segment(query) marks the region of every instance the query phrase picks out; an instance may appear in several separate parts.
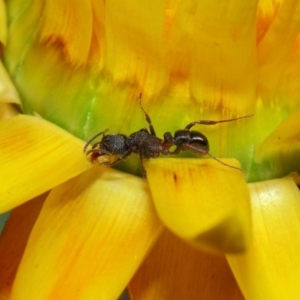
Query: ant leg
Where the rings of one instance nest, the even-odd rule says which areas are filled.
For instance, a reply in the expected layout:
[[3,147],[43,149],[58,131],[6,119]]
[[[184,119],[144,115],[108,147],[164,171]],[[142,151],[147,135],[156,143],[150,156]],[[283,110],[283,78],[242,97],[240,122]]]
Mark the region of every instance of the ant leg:
[[101,150],[101,151],[98,149],[93,149],[96,147],[92,147],[94,148],[86,152],[87,157],[90,153],[91,155],[91,160],[92,164],[95,160],[97,160],[98,157],[106,155],[110,155],[110,153],[107,153]]
[[147,172],[144,166],[143,161],[144,156],[145,158],[144,151],[144,150],[142,146],[140,145],[139,153],[139,157],[141,166],[142,176],[145,179],[147,179]]
[[111,163],[109,162],[104,162],[100,164],[107,167],[111,167],[115,165],[121,161],[127,158],[132,152],[131,150],[127,150],[124,154],[117,159]]
[[139,100],[140,106],[141,108],[144,113],[145,118],[149,126],[150,131],[151,135],[156,136],[156,134],[153,126],[150,117],[145,110],[142,105],[142,103],[141,96]]
[[98,143],[94,145],[90,150],[86,152],[86,155],[90,155],[88,154],[93,153],[99,152],[98,153],[100,152],[102,154],[99,154],[99,156],[104,155],[111,155],[111,153],[104,149],[95,149],[98,145]]
[[84,154],[85,153],[87,148],[92,142],[93,141],[98,137],[98,136],[103,135],[104,138],[105,134],[108,130],[109,129],[105,129],[105,130],[97,134],[87,141],[83,149]]
[[231,168],[236,169],[240,171],[242,171],[242,169],[231,165],[225,163],[220,160],[216,157],[209,153],[206,153],[206,155],[210,156],[212,158],[217,161],[221,164]]
[[[240,168],[233,166],[230,165],[223,162],[216,157],[211,154],[208,152],[204,150],[198,148],[192,145],[188,144],[184,144],[185,149],[188,149],[194,152],[195,153],[202,155],[207,155],[209,156],[220,163],[221,164],[231,168],[236,169],[242,171]],[[177,150],[176,148],[175,151]]]
[[143,163],[143,160],[140,156],[140,161],[141,165],[142,175],[144,179],[147,179],[147,172]]
[[194,121],[188,124],[188,125],[184,128],[189,130],[191,128],[195,125],[197,124],[210,125],[214,125],[219,123],[235,121],[240,119],[247,118],[252,116],[254,115],[246,115],[248,116],[244,116],[230,119],[216,121],[210,120],[200,120]]
[[168,155],[175,155],[179,154],[182,150],[185,150],[181,148],[183,147],[180,145],[181,146],[177,146],[175,150],[171,152],[169,151]]

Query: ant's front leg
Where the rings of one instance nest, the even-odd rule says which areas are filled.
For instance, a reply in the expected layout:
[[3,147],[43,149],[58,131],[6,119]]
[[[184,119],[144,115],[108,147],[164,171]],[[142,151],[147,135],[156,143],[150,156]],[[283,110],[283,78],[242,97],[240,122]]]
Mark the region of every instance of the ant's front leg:
[[97,157],[105,155],[110,155],[112,154],[108,151],[104,149],[100,149],[102,150],[98,149],[100,148],[96,149],[99,145],[99,143],[98,143],[94,145],[93,145],[92,149],[91,149],[85,153],[87,154],[85,155],[89,155],[91,153],[96,154],[94,153],[98,153],[98,156]]
[[111,162],[103,162],[100,164],[107,167],[111,167],[115,165],[121,161],[127,158],[132,152],[131,150],[127,150],[124,154],[114,161],[110,163]]
[[98,159],[98,157],[105,155],[106,155],[106,153],[100,152],[99,149],[93,149],[89,150],[86,154],[87,155],[91,154],[91,162],[94,163],[94,161]]
[[246,115],[248,116],[244,116],[230,119],[216,121],[212,120],[200,120],[194,121],[188,124],[188,125],[184,128],[189,130],[191,128],[195,125],[197,124],[208,125],[215,125],[219,123],[229,122],[234,121],[241,119],[246,118],[253,116],[254,115]]

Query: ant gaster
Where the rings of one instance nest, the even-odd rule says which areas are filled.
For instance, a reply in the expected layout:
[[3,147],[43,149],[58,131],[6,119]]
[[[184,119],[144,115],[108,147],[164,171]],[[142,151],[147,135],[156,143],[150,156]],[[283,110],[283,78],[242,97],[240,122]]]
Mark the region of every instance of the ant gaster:
[[[147,178],[147,174],[143,162],[144,159],[157,158],[160,154],[167,155],[175,155],[184,150],[189,150],[197,154],[203,155],[207,155],[214,159],[220,163],[229,167],[240,170],[239,168],[227,164],[221,161],[217,158],[209,153],[209,143],[207,138],[199,131],[190,130],[195,124],[210,125],[214,125],[219,123],[235,121],[244,118],[250,117],[251,115],[224,120],[215,121],[211,120],[199,120],[191,122],[183,129],[177,130],[173,137],[170,132],[166,132],[163,139],[157,137],[153,126],[149,116],[142,106],[140,98],[139,103],[149,127],[149,131],[145,128],[139,130],[127,136],[123,134],[114,134],[104,135],[109,130],[106,129],[91,138],[85,145],[83,150],[86,155],[91,154],[91,161],[93,162],[99,157],[105,155],[119,155],[121,156],[112,162],[102,162],[101,165],[107,166],[111,167],[128,157],[131,153],[135,153],[139,156],[142,168],[142,174],[144,178]],[[90,150],[86,151],[88,146],[100,135],[102,135],[102,140],[94,144]],[[171,146],[176,146],[175,151],[170,151]]]

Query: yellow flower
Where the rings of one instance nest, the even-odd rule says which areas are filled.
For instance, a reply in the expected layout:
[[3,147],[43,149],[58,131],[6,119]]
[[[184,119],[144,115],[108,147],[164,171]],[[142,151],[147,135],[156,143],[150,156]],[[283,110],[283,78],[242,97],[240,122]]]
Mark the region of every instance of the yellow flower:
[[[297,281],[299,274],[299,208],[298,176],[295,172],[300,170],[297,158],[299,151],[299,53],[300,5],[297,1],[229,1],[225,3],[214,1],[109,1],[28,1],[10,0],[7,4],[7,27],[1,24],[0,39],[4,47],[4,65],[16,88],[11,83],[4,68],[0,69],[1,75],[0,169],[1,189],[0,212],[14,209],[0,239],[0,285],[0,299],[116,299],[127,286],[133,299],[241,299],[241,291],[246,299],[275,299],[296,298],[300,293]],[[244,174],[213,159],[199,159],[197,155],[182,151],[180,157],[152,159],[145,163],[149,181],[137,177],[140,173],[139,159],[133,156],[116,166],[119,170],[92,165],[83,153],[84,141],[109,126],[109,133],[118,132],[128,135],[148,125],[137,101],[142,93],[143,106],[150,116],[159,138],[168,130],[172,133],[199,119],[222,120],[250,115],[254,117],[212,126],[202,126],[200,130],[210,139],[210,155],[229,158],[220,161],[235,167],[242,166]],[[28,114],[11,117],[13,109],[7,103]],[[4,5],[2,1],[0,11],[5,22]]]

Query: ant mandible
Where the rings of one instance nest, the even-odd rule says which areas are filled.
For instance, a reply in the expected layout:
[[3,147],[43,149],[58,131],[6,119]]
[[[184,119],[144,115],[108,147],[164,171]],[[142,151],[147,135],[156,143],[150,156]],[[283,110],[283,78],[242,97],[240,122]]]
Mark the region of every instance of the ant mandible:
[[[251,115],[230,119],[217,121],[209,120],[199,120],[191,122],[183,129],[177,130],[173,137],[170,132],[166,132],[163,139],[157,137],[150,117],[144,109],[140,97],[139,103],[149,127],[149,131],[145,128],[139,130],[127,136],[123,134],[114,134],[104,135],[108,130],[108,128],[92,137],[85,145],[83,150],[86,155],[91,154],[91,161],[93,162],[99,157],[105,155],[119,155],[121,156],[112,162],[102,162],[101,165],[111,167],[128,157],[132,153],[136,153],[139,157],[141,164],[143,177],[146,179],[147,175],[143,162],[144,159],[157,158],[160,154],[167,155],[175,155],[185,150],[189,150],[197,154],[203,155],[207,155],[222,164],[229,167],[240,170],[239,168],[226,164],[211,154],[209,152],[209,143],[207,138],[199,131],[190,130],[195,124],[210,125],[214,125],[220,123],[234,121],[253,116]],[[94,144],[90,150],[86,151],[88,146],[100,135],[102,135],[101,141]],[[176,146],[175,151],[170,151],[171,146]]]

